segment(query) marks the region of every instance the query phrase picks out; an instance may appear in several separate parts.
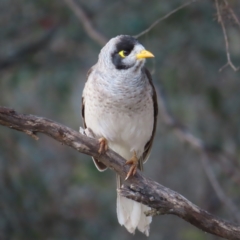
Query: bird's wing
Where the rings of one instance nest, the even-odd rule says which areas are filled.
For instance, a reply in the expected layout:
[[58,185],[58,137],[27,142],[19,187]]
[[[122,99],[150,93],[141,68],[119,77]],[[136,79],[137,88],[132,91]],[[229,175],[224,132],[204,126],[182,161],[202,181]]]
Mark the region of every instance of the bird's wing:
[[150,73],[145,67],[144,71],[152,88],[152,97],[154,113],[153,114],[154,120],[152,133],[151,137],[147,143],[146,144],[144,148],[144,153],[143,151],[142,159],[143,163],[147,161],[150,154],[153,142],[154,137],[155,135],[157,123],[158,109],[157,95],[156,94],[155,88],[152,82],[152,78]]
[[[81,108],[82,118],[84,126],[84,128],[87,128],[85,120],[85,103],[84,96],[82,96],[82,103]],[[92,73],[93,69],[94,66],[90,68],[87,73],[86,80],[87,81],[89,77],[90,74]]]
[[[84,126],[84,128],[87,128],[87,125],[85,119],[85,103],[84,96],[82,96],[82,103],[81,108],[82,118]],[[94,163],[97,168],[99,171],[103,171],[107,169],[106,165],[102,164],[104,163],[99,162],[97,158],[93,158]],[[92,73],[94,66],[90,68],[87,74],[87,81],[88,79],[90,74]]]

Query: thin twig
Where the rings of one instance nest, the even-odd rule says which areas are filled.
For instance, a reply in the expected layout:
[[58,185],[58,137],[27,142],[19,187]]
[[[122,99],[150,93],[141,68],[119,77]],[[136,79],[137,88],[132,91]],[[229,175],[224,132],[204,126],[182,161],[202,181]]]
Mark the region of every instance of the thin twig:
[[233,203],[230,198],[227,197],[223,191],[212,170],[209,161],[208,156],[204,153],[202,153],[201,160],[202,160],[202,164],[206,173],[207,176],[214,190],[221,202],[225,204],[231,212],[231,215],[235,217],[238,223],[239,221],[240,223],[240,214],[239,210]]
[[192,4],[192,3],[198,1],[196,0],[192,0],[186,3],[181,5],[164,16],[158,19],[147,28],[147,29],[136,35],[134,37],[138,38],[147,33],[157,25],[157,24],[166,19],[175,13],[189,5]]
[[236,24],[240,27],[240,22],[233,10],[229,5],[228,1],[226,0],[224,0],[224,2],[230,13],[232,17]]
[[95,29],[92,25],[92,23],[83,10],[80,6],[81,5],[77,4],[74,0],[65,0],[65,1],[68,6],[75,14],[82,23],[85,30],[89,37],[102,46],[106,44],[107,40],[104,36]]
[[229,50],[229,43],[227,34],[225,26],[220,12],[220,9],[218,0],[215,0],[215,3],[217,11],[217,15],[218,21],[220,24],[222,28],[223,36],[224,34],[225,46],[226,50],[227,62],[224,66],[219,69],[219,73],[220,72],[225,68],[228,66],[230,66],[235,72],[239,70],[240,68],[240,67],[236,67],[232,62],[231,60],[231,56]]

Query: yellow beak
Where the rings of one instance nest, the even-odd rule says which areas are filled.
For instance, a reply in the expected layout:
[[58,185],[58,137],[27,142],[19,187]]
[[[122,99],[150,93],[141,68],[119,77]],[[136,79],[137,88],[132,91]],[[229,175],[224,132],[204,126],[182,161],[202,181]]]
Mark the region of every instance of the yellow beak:
[[155,56],[150,52],[146,50],[143,50],[137,54],[136,53],[136,57],[137,59],[150,58],[151,58]]

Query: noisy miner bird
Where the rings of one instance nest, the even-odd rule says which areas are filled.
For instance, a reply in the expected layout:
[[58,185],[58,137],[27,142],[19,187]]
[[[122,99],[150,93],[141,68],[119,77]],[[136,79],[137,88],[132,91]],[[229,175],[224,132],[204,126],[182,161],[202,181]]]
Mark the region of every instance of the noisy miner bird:
[[[149,71],[144,67],[145,59],[155,57],[152,53],[146,50],[135,38],[125,35],[120,35],[110,40],[102,49],[99,55],[97,63],[89,70],[86,83],[83,91],[82,104],[82,115],[85,127],[98,139],[100,144],[99,151],[100,155],[109,147],[127,160],[126,164],[132,165],[127,175],[126,179],[135,174],[137,169],[143,170],[142,165],[148,159],[151,149],[156,129],[157,116],[158,110],[156,94]],[[142,204],[123,197],[117,194],[117,215],[120,225],[124,225],[130,233],[135,233],[136,228],[148,236],[150,225],[152,218],[143,214],[151,208]],[[92,158],[99,171],[104,171],[107,167],[96,158]],[[117,176],[117,187],[119,188],[124,180]]]

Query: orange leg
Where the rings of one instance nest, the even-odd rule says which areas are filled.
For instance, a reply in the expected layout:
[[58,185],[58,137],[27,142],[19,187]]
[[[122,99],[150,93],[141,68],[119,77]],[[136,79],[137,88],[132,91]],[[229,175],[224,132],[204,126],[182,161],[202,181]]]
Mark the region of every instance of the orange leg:
[[136,153],[134,150],[133,156],[132,158],[126,161],[125,165],[131,165],[130,169],[129,170],[125,179],[126,181],[130,176],[134,176],[136,173],[138,166],[138,159],[136,155]]
[[104,153],[108,150],[108,146],[107,141],[106,139],[102,137],[103,138],[98,139],[100,145],[99,148],[98,153],[100,154]]

